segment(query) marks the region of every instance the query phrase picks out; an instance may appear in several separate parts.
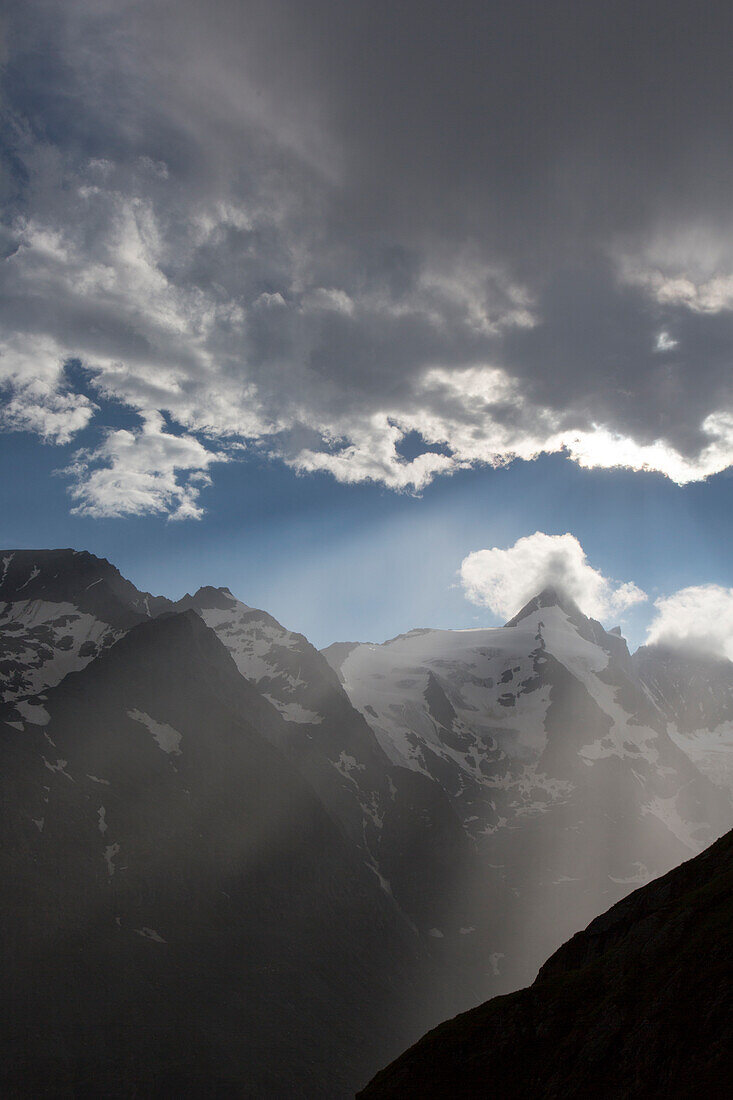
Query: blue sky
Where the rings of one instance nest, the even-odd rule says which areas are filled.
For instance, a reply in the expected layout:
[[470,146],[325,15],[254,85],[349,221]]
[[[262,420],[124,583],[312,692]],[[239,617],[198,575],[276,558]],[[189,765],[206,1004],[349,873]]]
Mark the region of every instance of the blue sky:
[[[416,626],[465,627],[497,624],[501,616],[467,602],[457,576],[461,561],[469,552],[492,546],[506,547],[537,530],[556,535],[569,531],[578,536],[591,564],[611,579],[632,580],[654,598],[693,584],[733,585],[733,535],[732,480],[727,474],[681,488],[660,475],[612,471],[586,471],[560,456],[545,456],[531,463],[517,462],[504,469],[473,469],[436,481],[420,495],[398,494],[376,485],[339,485],[327,474],[297,476],[280,462],[253,459],[222,466],[204,495],[205,516],[199,521],[172,521],[150,516],[110,519],[71,515],[64,479],[54,475],[74,449],[45,446],[29,433],[0,434],[2,544],[15,547],[74,546],[111,559],[139,587],[175,598],[203,584],[226,585],[243,601],[263,607],[320,646],[342,639],[379,641]],[[623,628],[632,644],[641,643],[652,609],[649,603],[625,612]]]

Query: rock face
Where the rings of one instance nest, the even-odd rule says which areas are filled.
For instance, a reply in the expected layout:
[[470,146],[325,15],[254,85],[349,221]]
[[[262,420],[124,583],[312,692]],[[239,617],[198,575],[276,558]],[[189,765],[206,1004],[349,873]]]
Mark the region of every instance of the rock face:
[[[87,1075],[144,1089],[159,1079],[170,1087],[198,1072],[260,1096],[297,1088],[302,1095],[350,1095],[405,1038],[415,1038],[445,1003],[431,936],[456,876],[475,879],[474,849],[440,788],[387,760],[366,720],[354,710],[327,661],[305,639],[220,589],[205,589],[176,603],[138,592],[108,563],[76,552],[7,552],[0,557],[7,561],[4,641],[13,651],[2,686],[10,686],[3,708],[0,843],[7,887],[2,903],[6,925],[7,1010],[14,1020],[0,1077],[8,1087],[74,1086]],[[81,624],[88,644],[66,648],[63,632]]]
[[[240,673],[284,719],[276,726],[267,722],[261,734],[285,753],[318,795],[326,810],[346,833],[377,882],[425,933],[438,922],[453,882],[474,879],[473,848],[442,792],[393,765],[386,757],[364,717],[354,709],[327,660],[301,635],[289,631],[265,612],[240,603],[227,589],[206,587],[176,602],[139,591],[107,561],[75,550],[30,551],[0,551],[0,717],[20,730],[26,722],[44,722],[44,693],[71,672],[79,671],[116,642],[132,627],[166,612],[192,610],[215,632],[230,653]],[[413,869],[402,857],[402,832],[394,828],[410,830],[412,854],[426,873],[417,889]]]
[[630,895],[571,939],[547,962],[530,988],[493,1000],[438,1027],[375,1078],[359,1096],[367,1100],[501,1096],[508,1098],[610,1098],[728,1097],[733,1069],[733,833],[728,834],[699,856]]

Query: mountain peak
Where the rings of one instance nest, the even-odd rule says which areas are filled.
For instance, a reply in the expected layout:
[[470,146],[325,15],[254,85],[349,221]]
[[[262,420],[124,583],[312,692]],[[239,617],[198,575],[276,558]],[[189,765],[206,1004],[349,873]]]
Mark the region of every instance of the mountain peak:
[[169,600],[139,590],[107,560],[85,551],[64,548],[49,550],[0,550],[0,601],[8,604],[42,601],[48,604],[67,604],[116,628],[127,629],[144,617],[150,617],[170,606]]
[[584,619],[586,618],[574,600],[563,590],[557,586],[549,585],[544,588],[535,596],[511,619],[504,626],[509,627],[514,627],[527,617],[542,608],[558,607],[572,618],[579,616]]
[[212,609],[229,610],[238,602],[228,587],[201,586],[192,597],[189,593],[176,603],[176,609],[182,610],[189,608],[199,611]]

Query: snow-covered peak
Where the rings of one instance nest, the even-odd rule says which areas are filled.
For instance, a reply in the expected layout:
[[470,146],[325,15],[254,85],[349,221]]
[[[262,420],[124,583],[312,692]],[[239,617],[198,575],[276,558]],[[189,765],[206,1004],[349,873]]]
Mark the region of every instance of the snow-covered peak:
[[[548,692],[537,691],[535,663],[542,660],[543,639],[536,620],[527,618],[517,629],[419,630],[378,645],[365,644],[353,647],[340,665],[345,689],[352,702],[371,723],[385,752],[395,763],[430,774],[426,751],[454,761],[481,781],[484,752],[499,749],[512,758],[524,758],[544,745],[543,717],[549,703]],[[433,714],[425,693],[434,693],[438,684],[456,715],[448,744],[445,729]],[[559,635],[563,627],[561,622],[552,633]]]
[[528,616],[541,609],[558,608],[562,610],[571,618],[585,618],[579,607],[571,597],[561,589],[555,586],[548,586],[535,596],[511,619],[505,624],[508,628],[515,626]]
[[446,790],[470,831],[483,835],[524,815],[542,813],[593,782],[590,774],[615,775],[620,768],[634,776],[643,812],[659,819],[677,840],[694,849],[695,817],[678,800],[694,772],[681,760],[667,734],[664,717],[636,675],[623,637],[609,633],[554,590],[547,590],[528,603],[506,627],[491,629],[413,631],[380,645],[360,644],[340,653],[340,671],[347,694],[372,727],[389,759],[437,780]]

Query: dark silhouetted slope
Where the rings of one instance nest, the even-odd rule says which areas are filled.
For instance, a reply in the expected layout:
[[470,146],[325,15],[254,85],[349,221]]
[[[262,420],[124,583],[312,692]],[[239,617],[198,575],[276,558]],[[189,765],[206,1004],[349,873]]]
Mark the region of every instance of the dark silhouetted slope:
[[571,939],[549,959],[530,988],[495,999],[436,1028],[379,1074],[360,1095],[365,1100],[441,1097],[564,1098],[713,1098],[729,1096],[733,1070],[733,833],[729,833],[702,854],[630,895]]

